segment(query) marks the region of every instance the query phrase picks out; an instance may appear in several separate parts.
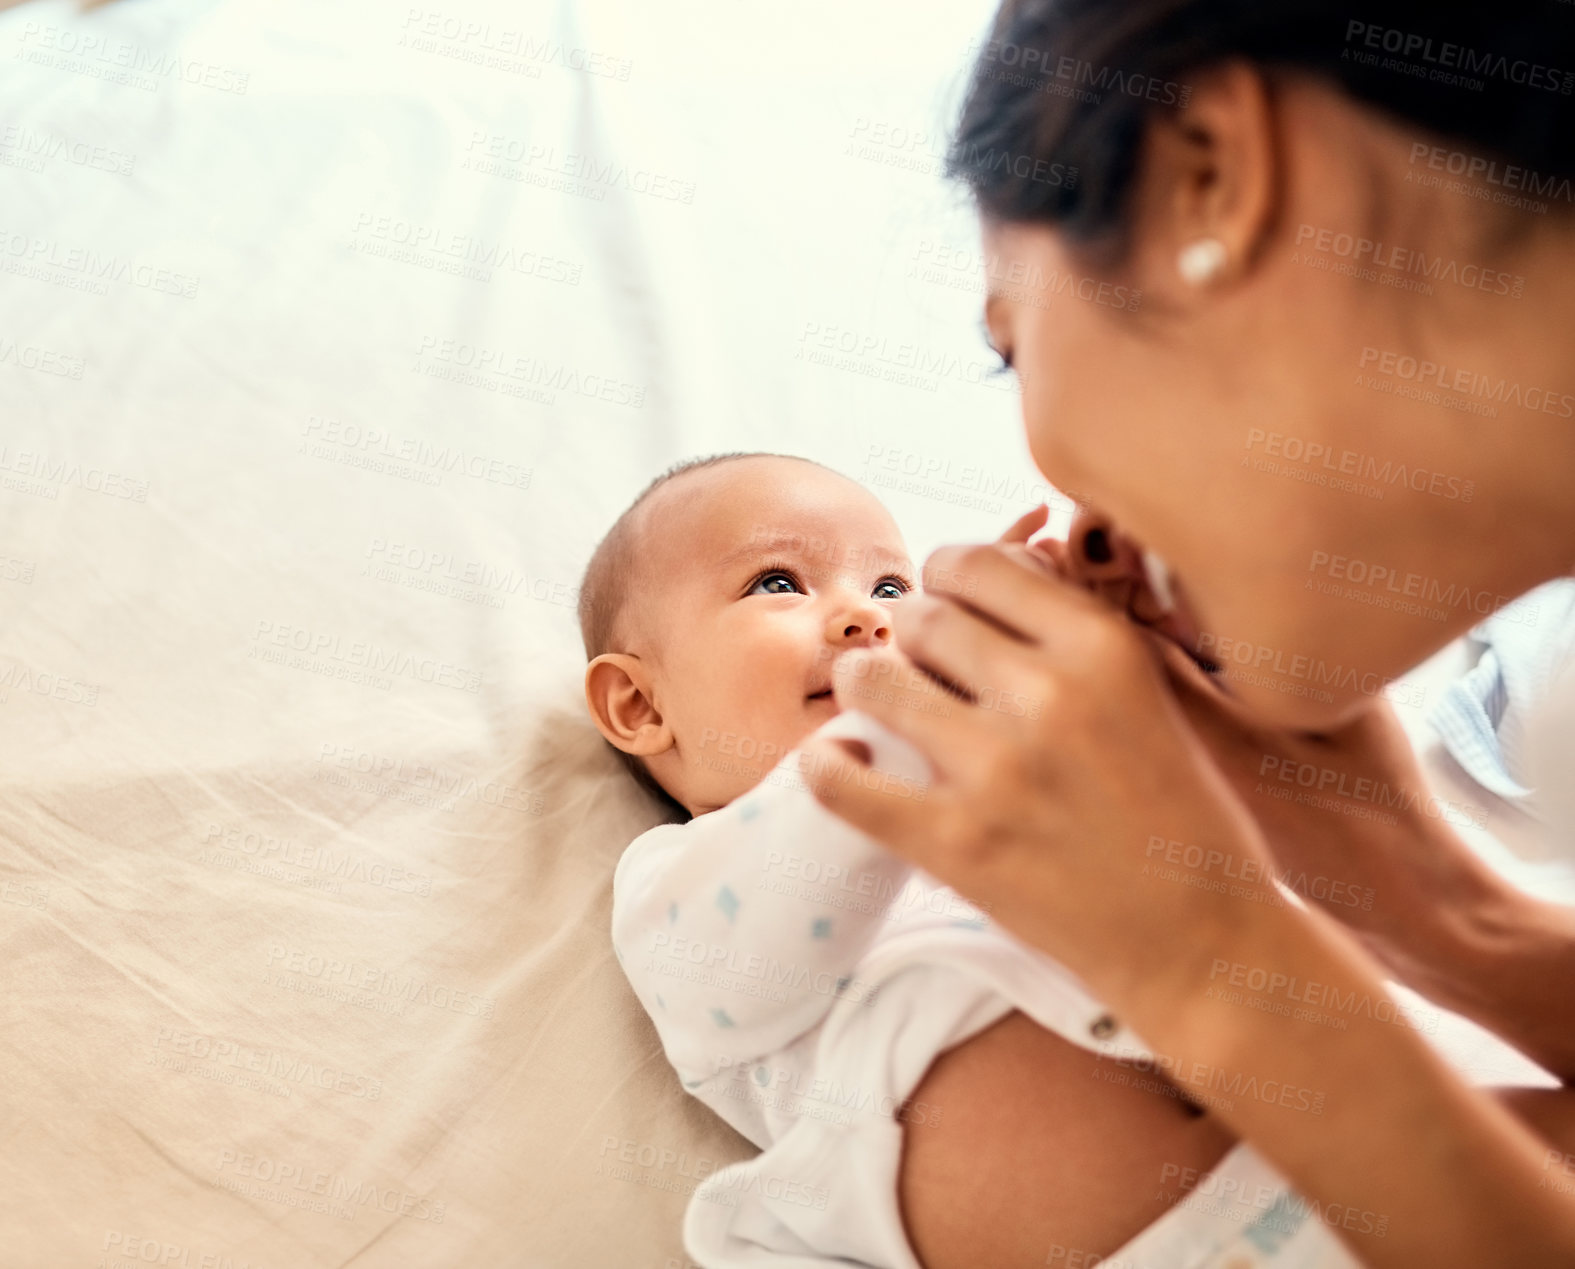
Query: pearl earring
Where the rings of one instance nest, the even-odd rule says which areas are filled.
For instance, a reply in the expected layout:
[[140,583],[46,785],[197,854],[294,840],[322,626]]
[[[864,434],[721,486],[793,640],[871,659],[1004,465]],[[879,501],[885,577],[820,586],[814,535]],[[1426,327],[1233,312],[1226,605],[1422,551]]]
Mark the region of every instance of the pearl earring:
[[1178,256],[1177,266],[1182,279],[1195,286],[1205,285],[1219,276],[1228,260],[1228,250],[1218,238],[1206,237],[1193,242],[1181,250]]

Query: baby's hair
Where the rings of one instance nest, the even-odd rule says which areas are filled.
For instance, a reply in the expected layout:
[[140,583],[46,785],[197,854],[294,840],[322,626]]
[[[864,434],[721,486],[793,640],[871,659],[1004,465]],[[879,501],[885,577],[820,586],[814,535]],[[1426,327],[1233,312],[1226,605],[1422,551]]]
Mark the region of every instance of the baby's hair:
[[[801,456],[761,452],[728,452],[678,462],[652,480],[619,517],[595,549],[588,564],[579,591],[578,614],[583,644],[588,662],[609,651],[619,651],[624,635],[620,626],[633,579],[638,576],[640,547],[636,513],[660,487],[687,473],[746,458],[772,457],[823,465]],[[689,813],[654,779],[642,758],[611,746],[639,785],[669,808],[687,817]]]

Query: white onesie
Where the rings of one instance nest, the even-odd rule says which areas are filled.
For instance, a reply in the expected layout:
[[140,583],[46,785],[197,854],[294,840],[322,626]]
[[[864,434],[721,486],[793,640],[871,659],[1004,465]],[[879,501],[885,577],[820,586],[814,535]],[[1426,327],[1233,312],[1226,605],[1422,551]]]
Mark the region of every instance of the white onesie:
[[[747,795],[688,823],[657,826],[638,837],[619,859],[614,880],[612,931],[615,950],[684,1087],[760,1148],[761,1154],[708,1175],[693,1193],[683,1226],[686,1250],[705,1269],[809,1269],[830,1265],[922,1269],[905,1234],[896,1199],[903,1124],[897,1114],[936,1056],[983,1030],[1015,1008],[1067,1040],[1112,1059],[1111,1079],[1140,1081],[1154,1056],[1058,963],[1000,929],[972,904],[821,807],[798,773],[796,749]],[[1237,1146],[1168,1213],[1099,1265],[1104,1269],[1352,1269],[1357,1263],[1278,1174],[1246,1146]],[[895,794],[922,797],[930,771],[922,755],[865,714],[845,710],[816,733],[864,739]],[[1050,1247],[1043,1262],[1052,1269],[1094,1264],[1083,1252]],[[916,1126],[940,1110],[917,1102],[905,1117]]]

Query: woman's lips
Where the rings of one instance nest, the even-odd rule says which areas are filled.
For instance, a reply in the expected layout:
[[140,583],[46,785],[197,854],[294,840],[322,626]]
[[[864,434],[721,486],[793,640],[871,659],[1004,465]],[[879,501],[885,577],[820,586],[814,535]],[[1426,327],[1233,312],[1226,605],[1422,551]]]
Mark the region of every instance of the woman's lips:
[[1139,610],[1144,600],[1154,607],[1158,607],[1152,594],[1144,591],[1137,597],[1132,609],[1133,617],[1175,643],[1202,669],[1210,675],[1218,675],[1223,667],[1199,650],[1202,632],[1187,603],[1183,586],[1172,574],[1167,577],[1172,603],[1168,610],[1150,617]]

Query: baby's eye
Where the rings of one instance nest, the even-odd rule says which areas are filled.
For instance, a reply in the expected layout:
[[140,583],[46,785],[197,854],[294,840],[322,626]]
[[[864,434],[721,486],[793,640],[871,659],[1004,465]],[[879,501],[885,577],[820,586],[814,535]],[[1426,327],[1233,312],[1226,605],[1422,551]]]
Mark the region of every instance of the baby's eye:
[[899,599],[908,592],[906,585],[899,580],[893,579],[885,579],[878,583],[872,593],[873,597],[880,599]]
[[[752,586],[749,593],[784,594],[799,593],[798,584],[792,576],[784,572],[777,571],[762,575]],[[787,582],[788,589],[779,588],[775,586],[776,582]],[[761,587],[767,588],[762,592]]]

